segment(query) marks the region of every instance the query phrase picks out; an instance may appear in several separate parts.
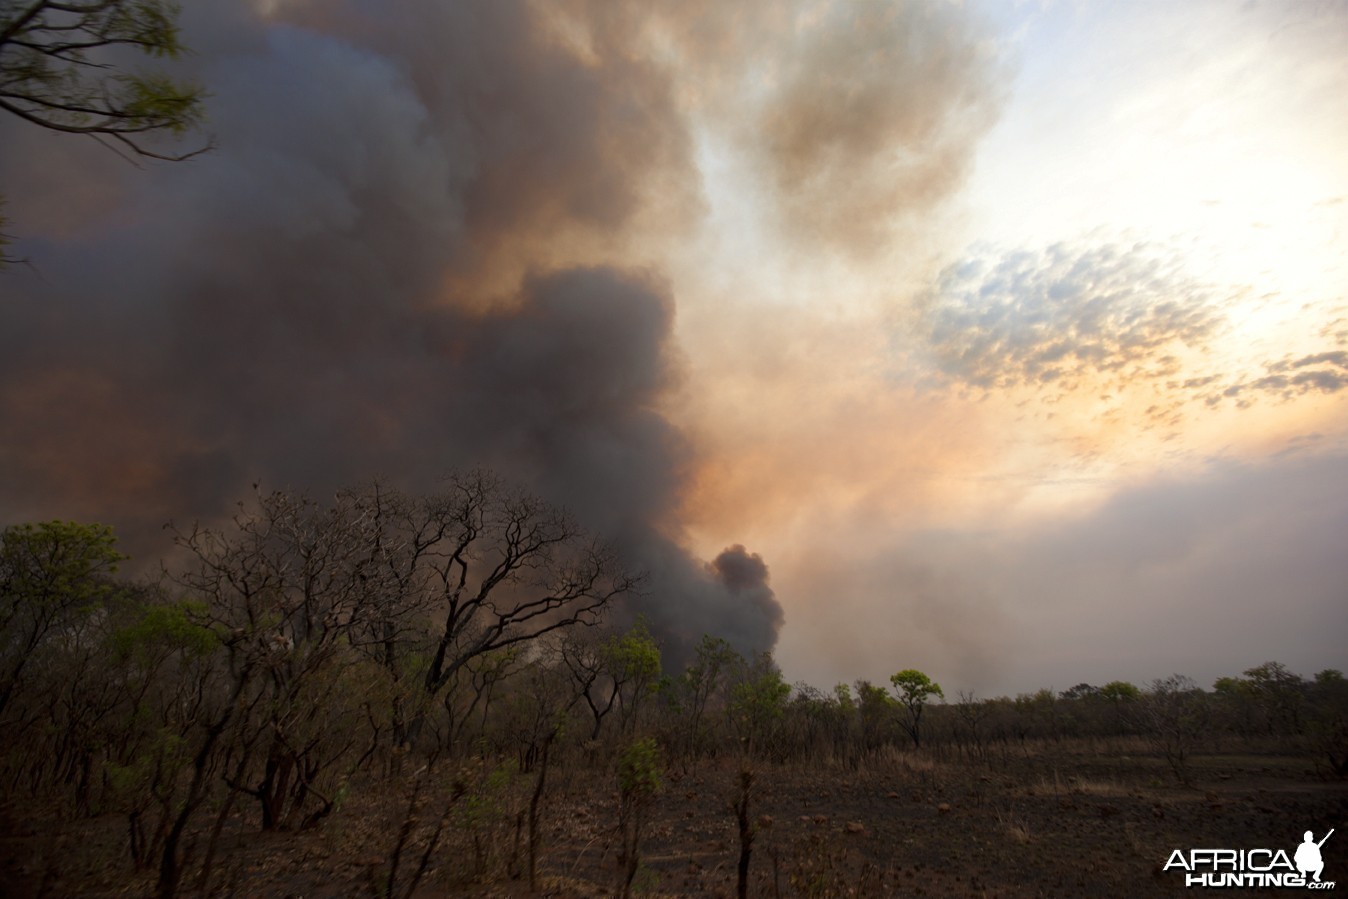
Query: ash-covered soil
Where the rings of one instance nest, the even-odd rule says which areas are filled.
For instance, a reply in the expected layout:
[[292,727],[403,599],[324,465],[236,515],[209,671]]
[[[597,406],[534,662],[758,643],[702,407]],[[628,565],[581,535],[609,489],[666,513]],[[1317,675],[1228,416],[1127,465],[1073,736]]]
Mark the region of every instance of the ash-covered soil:
[[[1191,759],[1192,787],[1182,786],[1162,760],[1125,744],[1101,741],[1002,747],[977,763],[945,753],[880,751],[855,764],[754,764],[748,809],[753,828],[749,895],[762,897],[923,896],[977,897],[1192,896],[1181,870],[1162,871],[1175,848],[1283,849],[1291,859],[1304,831],[1338,830],[1323,846],[1324,880],[1348,880],[1348,783],[1323,780],[1304,757],[1273,754],[1211,754]],[[199,873],[208,830],[197,832],[184,895],[278,897],[414,896],[593,897],[617,895],[622,880],[617,784],[606,765],[573,760],[553,766],[541,805],[536,892],[527,883],[528,808],[535,777],[470,763],[407,776],[401,793],[351,784],[347,800],[323,825],[304,833],[260,833],[247,807],[226,817],[209,875],[203,884]],[[632,894],[654,897],[734,896],[741,841],[735,806],[740,796],[741,760],[727,758],[665,768],[661,791],[645,809],[645,826]],[[12,798],[0,822],[0,896],[152,896],[155,872],[134,870],[128,858],[125,816],[109,815],[82,821],[59,821]],[[1227,890],[1222,895],[1274,895],[1282,890]],[[455,782],[468,791],[452,801]]]

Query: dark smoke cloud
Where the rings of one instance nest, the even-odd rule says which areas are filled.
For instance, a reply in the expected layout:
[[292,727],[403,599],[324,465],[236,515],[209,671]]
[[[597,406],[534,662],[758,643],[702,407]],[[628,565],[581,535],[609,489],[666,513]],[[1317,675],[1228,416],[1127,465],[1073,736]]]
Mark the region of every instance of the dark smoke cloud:
[[[680,376],[672,341],[674,297],[657,275],[593,258],[604,247],[619,247],[630,229],[676,227],[697,203],[687,130],[672,101],[671,74],[599,38],[584,59],[557,39],[532,4],[284,3],[272,19],[222,0],[189,5],[183,25],[195,55],[185,63],[211,89],[210,121],[220,149],[187,164],[140,173],[65,140],[0,122],[0,145],[22,148],[0,170],[7,190],[28,171],[60,189],[45,196],[21,187],[10,196],[14,228],[37,227],[18,248],[39,267],[6,276],[0,332],[0,521],[61,517],[110,520],[134,552],[153,556],[164,549],[158,527],[167,519],[217,516],[245,494],[249,482],[323,492],[380,474],[410,489],[430,489],[449,468],[486,465],[570,508],[586,525],[616,540],[630,564],[650,570],[649,592],[625,611],[646,613],[675,658],[705,632],[720,634],[745,651],[771,648],[783,619],[760,559],[734,547],[709,567],[681,550],[675,515],[692,450],[658,407]],[[111,192],[78,223],[39,213],[99,186]],[[731,577],[748,560],[762,570]]]
[[549,6],[596,53],[622,47],[637,58],[673,58],[680,66],[677,99],[704,114],[713,143],[729,155],[742,178],[738,188],[761,193],[766,213],[779,233],[814,252],[826,249],[861,258],[882,248],[906,227],[928,224],[923,217],[957,188],[970,171],[978,141],[995,124],[1003,99],[1003,67],[977,17],[952,5],[902,2],[780,2],[776,0],[658,0],[629,4],[598,0],[565,0]]
[[737,544],[720,553],[709,567],[719,582],[734,595],[751,608],[756,609],[767,624],[776,629],[782,624],[783,618],[782,612],[768,583],[769,575],[767,566],[758,554],[750,553],[741,545]]

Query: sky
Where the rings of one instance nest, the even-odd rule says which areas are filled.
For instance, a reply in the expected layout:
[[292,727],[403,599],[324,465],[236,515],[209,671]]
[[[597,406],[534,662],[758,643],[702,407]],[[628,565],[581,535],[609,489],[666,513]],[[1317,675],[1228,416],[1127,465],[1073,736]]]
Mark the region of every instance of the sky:
[[141,561],[166,552],[165,521],[218,520],[256,484],[323,493],[377,476],[427,492],[448,469],[485,465],[568,508],[652,578],[618,615],[645,614],[675,661],[708,630],[746,651],[772,649],[787,678],[824,687],[919,667],[947,689],[991,695],[1186,674],[1203,683],[1274,659],[1305,675],[1348,664],[1348,307],[1348,6],[1338,3],[843,2],[502,2],[427,6],[407,0],[200,0],[184,8],[180,74],[206,86],[210,152],[182,163],[134,166],[92,142],[0,120],[0,191],[18,265],[0,278],[0,524],[57,517],[110,522]]

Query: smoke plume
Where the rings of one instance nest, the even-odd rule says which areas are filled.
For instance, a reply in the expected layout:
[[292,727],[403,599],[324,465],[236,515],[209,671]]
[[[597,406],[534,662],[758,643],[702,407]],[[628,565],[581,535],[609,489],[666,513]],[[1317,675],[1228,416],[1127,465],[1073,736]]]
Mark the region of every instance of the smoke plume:
[[[165,63],[208,89],[207,128],[217,149],[181,164],[134,167],[91,142],[0,118],[0,185],[15,254],[32,260],[0,281],[0,523],[59,517],[115,524],[127,549],[150,567],[166,548],[161,523],[221,516],[256,483],[318,495],[376,477],[409,491],[432,491],[445,471],[484,466],[566,508],[648,574],[647,592],[619,609],[620,617],[646,616],[674,665],[708,631],[749,652],[774,647],[784,617],[763,559],[741,546],[738,528],[712,539],[690,511],[694,496],[719,482],[707,473],[735,471],[749,488],[720,500],[738,516],[809,515],[795,482],[761,463],[775,431],[698,420],[743,379],[753,352],[774,340],[758,310],[774,287],[737,234],[719,240],[726,208],[748,210],[744,223],[794,256],[809,248],[854,262],[883,257],[904,224],[916,224],[962,180],[999,104],[993,63],[971,15],[923,4],[738,3],[586,0],[419,3],[412,0],[197,0],[181,12],[186,58]],[[793,421],[807,448],[839,443],[830,432],[851,413],[820,391],[814,419],[776,412],[789,379],[775,369],[734,421]],[[706,289],[727,268],[744,287],[732,308]],[[819,321],[806,315],[793,339],[814,348]],[[721,350],[751,321],[744,354]],[[724,351],[734,358],[723,378],[706,359]],[[810,483],[829,483],[830,472],[811,465]]]
[[[0,486],[5,522],[52,517],[111,520],[132,552],[152,557],[163,548],[162,522],[219,515],[244,494],[250,481],[320,493],[379,475],[410,489],[430,490],[449,468],[485,465],[566,507],[591,529],[616,541],[630,565],[649,571],[648,591],[624,611],[645,613],[674,658],[709,631],[748,651],[772,648],[783,617],[761,561],[736,547],[710,568],[681,549],[675,512],[692,451],[659,407],[680,376],[672,341],[674,297],[660,276],[616,253],[627,241],[680,228],[698,204],[686,125],[674,105],[670,74],[595,33],[584,54],[567,45],[532,4],[275,3],[268,12],[223,0],[190,5],[182,24],[195,54],[183,64],[212,91],[208,114],[219,150],[183,165],[139,172],[93,147],[3,122],[0,143],[19,149],[2,164],[13,220],[35,230],[21,248],[38,268],[7,279],[0,342]],[[750,561],[758,570],[730,578],[726,560]]]

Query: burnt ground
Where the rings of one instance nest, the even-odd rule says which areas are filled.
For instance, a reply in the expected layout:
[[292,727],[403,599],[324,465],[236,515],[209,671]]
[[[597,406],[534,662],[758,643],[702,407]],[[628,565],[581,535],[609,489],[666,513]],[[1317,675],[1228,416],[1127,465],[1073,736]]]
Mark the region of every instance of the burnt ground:
[[[1348,880],[1348,783],[1322,780],[1306,758],[1273,754],[1214,754],[1192,759],[1193,787],[1182,787],[1162,760],[1126,744],[1066,743],[1006,750],[989,765],[942,760],[927,753],[880,752],[857,765],[757,765],[749,808],[756,830],[750,869],[750,896],[909,896],[1010,897],[1195,895],[1178,870],[1162,871],[1172,850],[1196,848],[1283,848],[1291,858],[1304,831],[1339,830],[1324,846],[1325,880]],[[399,835],[406,834],[395,877],[395,895],[405,895],[436,825],[443,826],[413,896],[612,897],[619,882],[616,787],[605,767],[573,762],[553,767],[543,805],[537,892],[527,889],[525,827],[532,777],[470,765],[403,780],[405,791],[353,784],[343,805],[319,827],[303,833],[260,833],[249,809],[228,819],[206,889],[190,875],[184,895],[272,897],[286,899],[384,895]],[[734,896],[740,835],[733,810],[740,768],[735,758],[666,769],[662,790],[651,804],[633,894],[652,897]],[[128,856],[124,816],[63,822],[11,800],[0,822],[0,896],[102,897],[151,895],[153,871],[134,871]],[[1222,890],[1221,895],[1277,895],[1284,890]],[[409,800],[418,781],[421,799],[408,827]],[[467,795],[447,803],[454,781],[469,787]],[[197,869],[205,835],[197,834]]]

